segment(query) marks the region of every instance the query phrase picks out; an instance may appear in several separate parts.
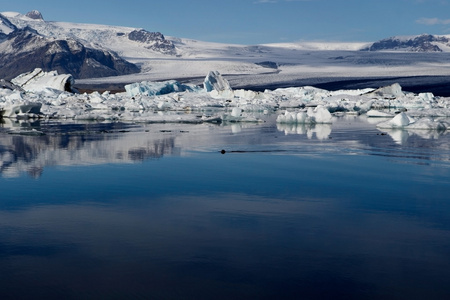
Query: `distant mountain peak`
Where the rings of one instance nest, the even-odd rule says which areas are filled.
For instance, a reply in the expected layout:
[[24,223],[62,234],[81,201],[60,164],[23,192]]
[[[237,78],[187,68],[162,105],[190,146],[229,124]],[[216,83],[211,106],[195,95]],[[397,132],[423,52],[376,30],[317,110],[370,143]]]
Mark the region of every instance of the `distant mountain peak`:
[[29,12],[25,15],[25,16],[32,19],[37,20],[44,20],[42,14],[37,10],[33,10]]
[[418,36],[408,37],[392,37],[378,41],[361,50],[364,51],[389,51],[396,50],[412,52],[440,52],[444,51],[438,46],[441,45],[450,46],[450,39],[446,37],[442,36],[437,36],[429,34],[423,34]]

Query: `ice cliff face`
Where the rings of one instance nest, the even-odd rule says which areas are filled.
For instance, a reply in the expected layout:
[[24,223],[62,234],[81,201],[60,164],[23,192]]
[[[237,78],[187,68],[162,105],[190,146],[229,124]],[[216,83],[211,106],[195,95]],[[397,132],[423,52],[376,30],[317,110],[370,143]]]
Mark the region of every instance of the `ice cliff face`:
[[443,37],[425,34],[423,35],[417,36],[409,38],[405,38],[393,37],[379,41],[374,43],[368,47],[361,50],[363,51],[373,51],[400,50],[414,52],[442,52],[441,47],[450,47],[450,39]]

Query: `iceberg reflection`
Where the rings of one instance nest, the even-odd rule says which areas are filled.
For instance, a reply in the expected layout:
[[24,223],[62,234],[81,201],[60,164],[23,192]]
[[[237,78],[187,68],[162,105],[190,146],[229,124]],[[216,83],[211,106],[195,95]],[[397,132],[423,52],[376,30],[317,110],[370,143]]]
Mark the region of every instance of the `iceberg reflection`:
[[331,134],[332,130],[332,126],[329,124],[296,124],[292,123],[288,124],[282,123],[277,123],[277,130],[282,131],[287,135],[292,134],[307,135],[308,139],[313,139],[314,135],[319,140],[324,140],[329,138]]
[[410,129],[384,129],[383,131],[387,133],[397,144],[401,145],[405,145],[410,137],[415,136],[419,137],[425,140],[436,140],[446,135],[447,131],[430,130]]
[[85,122],[13,121],[5,120],[0,132],[0,176],[5,178],[18,177],[25,173],[34,178],[40,178],[46,167],[55,166],[97,165],[104,164],[130,164],[170,156],[184,156],[193,151],[220,152],[223,148],[228,152],[285,152],[292,154],[316,153],[319,146],[321,154],[325,151],[344,154],[355,154],[397,156],[406,148],[427,160],[447,160],[450,142],[446,131],[407,129],[377,129],[375,124],[369,123],[368,118],[355,116],[336,118],[334,124],[288,124],[276,123],[274,117],[263,123],[182,124],[148,124]]

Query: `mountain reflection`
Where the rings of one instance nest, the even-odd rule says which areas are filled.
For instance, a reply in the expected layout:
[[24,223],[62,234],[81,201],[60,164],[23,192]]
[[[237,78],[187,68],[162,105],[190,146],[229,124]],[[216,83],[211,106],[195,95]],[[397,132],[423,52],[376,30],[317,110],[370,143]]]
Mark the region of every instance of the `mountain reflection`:
[[430,130],[378,130],[375,124],[363,117],[351,116],[336,118],[332,124],[275,124],[275,117],[263,123],[235,123],[218,125],[214,124],[142,124],[71,122],[63,123],[39,122],[12,122],[7,119],[0,130],[0,177],[18,177],[25,173],[34,178],[40,178],[46,167],[111,164],[128,164],[170,156],[179,156],[190,151],[203,151],[219,153],[223,149],[230,153],[257,153],[282,152],[291,155],[332,152],[337,154],[366,155],[377,155],[406,158],[408,163],[418,163],[411,158],[423,161],[450,161],[450,137],[446,131],[441,132]]
[[39,178],[42,174],[45,167],[52,166],[91,165],[109,163],[132,163],[152,159],[157,159],[167,155],[179,155],[179,150],[175,146],[175,135],[165,136],[161,134],[125,133],[112,132],[101,134],[66,134],[35,136],[4,134],[0,135],[0,173],[2,177],[16,177],[25,172],[34,178]]

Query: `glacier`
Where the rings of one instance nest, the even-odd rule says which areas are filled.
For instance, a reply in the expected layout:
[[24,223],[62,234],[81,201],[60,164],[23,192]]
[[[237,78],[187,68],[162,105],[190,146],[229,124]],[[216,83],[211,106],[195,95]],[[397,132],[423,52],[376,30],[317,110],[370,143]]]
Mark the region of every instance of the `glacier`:
[[372,88],[330,91],[309,86],[283,88],[272,90],[258,91],[239,89],[233,90],[228,81],[217,71],[210,71],[205,78],[203,87],[181,83],[175,80],[159,82],[142,82],[125,85],[126,92],[117,93],[105,92],[79,93],[73,88],[74,80],[70,74],[59,74],[55,72],[43,72],[40,68],[33,71],[22,74],[11,80],[10,84],[3,84],[0,90],[0,111],[3,118],[16,119],[67,119],[74,120],[123,121],[153,123],[256,122],[264,122],[260,115],[275,115],[277,124],[332,124],[334,118],[342,114],[365,115],[378,123],[378,128],[407,128],[433,130],[445,130],[449,128],[450,106],[449,98],[436,96],[431,93],[413,93],[404,91],[398,83],[376,89]]

